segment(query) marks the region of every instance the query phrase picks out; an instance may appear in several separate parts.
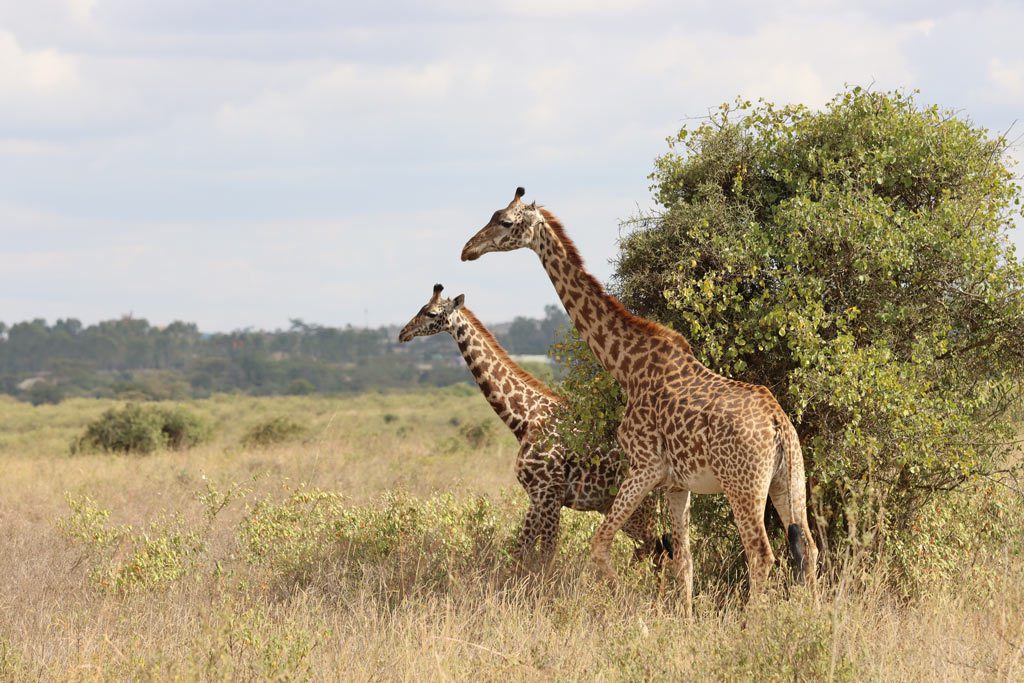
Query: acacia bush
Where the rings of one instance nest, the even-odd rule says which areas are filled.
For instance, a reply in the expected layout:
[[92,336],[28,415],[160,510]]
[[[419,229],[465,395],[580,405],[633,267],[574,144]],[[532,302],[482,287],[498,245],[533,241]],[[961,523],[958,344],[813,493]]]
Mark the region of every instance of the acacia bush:
[[255,448],[261,448],[279,444],[301,437],[306,432],[306,428],[290,418],[283,416],[278,416],[260,422],[252,426],[243,437],[241,442],[244,447]]
[[95,451],[148,454],[162,448],[181,450],[197,445],[208,438],[210,430],[201,418],[180,407],[145,406],[130,403],[121,408],[111,408],[88,425],[83,435],[72,441],[71,453]]
[[[963,509],[978,484],[1014,466],[1024,363],[1024,270],[1007,235],[1021,211],[1020,191],[1009,168],[1007,141],[938,106],[920,106],[912,94],[851,88],[820,110],[743,101],[723,106],[705,122],[680,130],[650,176],[659,210],[628,222],[611,287],[628,308],[684,333],[701,361],[722,375],[769,386],[798,427],[808,470],[813,527],[830,555],[851,543],[895,552],[905,568],[954,568],[957,561],[917,532],[957,525],[959,542],[971,534],[977,508]],[[624,397],[577,338],[570,336],[556,351],[570,370],[563,388],[571,399],[572,440],[592,443],[612,438]],[[696,497],[695,522],[704,534],[735,538],[723,497]]]
[[244,517],[238,535],[247,565],[270,572],[270,580],[285,592],[317,582],[335,584],[347,578],[365,581],[372,578],[386,593],[403,594],[415,588],[450,588],[453,582],[477,570],[495,569],[503,560],[513,518],[481,496],[462,502],[448,494],[423,501],[398,493],[387,493],[375,505],[353,506],[337,492],[301,488],[283,501],[259,500]]

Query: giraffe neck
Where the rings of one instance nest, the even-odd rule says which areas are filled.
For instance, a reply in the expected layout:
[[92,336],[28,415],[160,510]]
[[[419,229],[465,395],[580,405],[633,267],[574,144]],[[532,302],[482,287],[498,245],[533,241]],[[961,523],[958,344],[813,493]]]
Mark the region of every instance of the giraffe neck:
[[689,345],[682,337],[657,324],[632,314],[587,271],[576,248],[556,218],[546,210],[540,209],[546,221],[540,226],[533,248],[538,255],[576,329],[591,349],[602,366],[624,385],[634,372],[640,370],[640,362],[650,349],[654,339],[670,337],[685,353],[690,353]]
[[469,309],[463,308],[457,311],[457,319],[449,330],[477,384],[495,412],[520,440],[531,423],[549,416],[561,399],[546,386],[523,369],[511,359],[490,332]]

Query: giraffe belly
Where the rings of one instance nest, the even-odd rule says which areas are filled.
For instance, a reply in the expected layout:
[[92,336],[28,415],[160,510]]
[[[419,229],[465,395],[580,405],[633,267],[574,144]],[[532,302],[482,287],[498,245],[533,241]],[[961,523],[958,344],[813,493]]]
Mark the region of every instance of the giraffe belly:
[[723,489],[717,477],[712,473],[710,469],[702,469],[697,471],[689,472],[677,477],[677,479],[680,483],[680,487],[698,494],[707,494],[722,493]]

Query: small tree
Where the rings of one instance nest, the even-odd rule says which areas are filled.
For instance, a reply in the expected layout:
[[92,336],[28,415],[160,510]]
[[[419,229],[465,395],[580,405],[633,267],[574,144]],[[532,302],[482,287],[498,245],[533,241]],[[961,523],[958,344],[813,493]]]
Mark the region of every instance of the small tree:
[[89,423],[84,433],[71,443],[71,452],[103,452],[147,454],[160,449],[186,450],[206,440],[210,434],[208,426],[202,419],[183,408],[175,407],[150,406],[128,403],[122,408],[110,408],[95,420]]
[[[724,375],[769,386],[798,426],[808,467],[813,518],[827,550],[866,530],[871,542],[889,545],[905,558],[928,553],[912,532],[933,521],[953,518],[954,509],[936,504],[941,497],[1007,466],[1007,453],[1016,436],[1012,408],[1020,404],[1024,364],[1024,271],[1006,234],[1020,212],[1020,193],[1006,162],[1007,142],[939,107],[919,107],[913,96],[899,92],[873,93],[855,87],[835,98],[822,110],[748,102],[723,107],[706,122],[669,140],[669,151],[656,161],[653,190],[662,210],[636,218],[622,241],[613,287],[629,309],[673,327],[690,339],[701,362]],[[570,370],[567,383],[577,440],[609,438],[623,398],[571,337],[561,350]],[[727,520],[723,502],[698,501],[697,523]]]

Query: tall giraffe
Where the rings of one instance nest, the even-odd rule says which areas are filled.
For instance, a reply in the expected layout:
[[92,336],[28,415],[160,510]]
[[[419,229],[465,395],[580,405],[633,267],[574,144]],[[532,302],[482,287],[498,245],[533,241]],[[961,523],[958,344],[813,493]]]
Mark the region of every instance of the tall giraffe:
[[[525,566],[532,563],[534,547],[540,541],[539,561],[543,566],[549,563],[555,551],[562,507],[606,513],[612,507],[614,487],[621,483],[627,463],[621,452],[615,449],[582,458],[571,457],[553,429],[563,399],[512,360],[490,332],[464,304],[464,294],[449,300],[441,297],[443,286],[436,284],[430,299],[399,333],[399,342],[407,342],[418,336],[429,336],[446,331],[453,337],[479,387],[492,408],[518,439],[520,446],[515,466],[516,477],[528,494],[530,503],[516,547],[516,555]],[[618,526],[638,544],[634,554],[636,561],[650,557],[658,567],[664,555],[671,555],[671,540],[656,537],[654,498],[650,496],[634,507]]]
[[524,188],[518,188],[510,205],[495,212],[488,223],[464,245],[462,260],[474,260],[489,252],[530,248],[537,254],[575,326],[597,358],[623,387],[628,401],[617,434],[631,467],[607,516],[592,538],[591,555],[600,572],[614,582],[609,550],[614,533],[653,488],[666,488],[672,523],[675,575],[684,587],[687,614],[692,612],[692,562],[688,535],[691,493],[724,493],[732,509],[745,551],[752,597],[761,591],[774,559],[763,518],[766,496],[770,498],[786,527],[789,546],[801,573],[813,588],[817,553],[807,522],[803,460],[797,433],[769,389],[728,379],[702,366],[681,334],[631,313],[586,270],[579,252],[556,217],[541,206],[523,203]]

